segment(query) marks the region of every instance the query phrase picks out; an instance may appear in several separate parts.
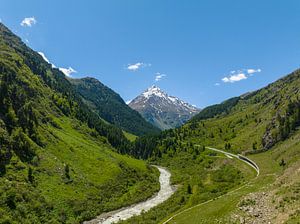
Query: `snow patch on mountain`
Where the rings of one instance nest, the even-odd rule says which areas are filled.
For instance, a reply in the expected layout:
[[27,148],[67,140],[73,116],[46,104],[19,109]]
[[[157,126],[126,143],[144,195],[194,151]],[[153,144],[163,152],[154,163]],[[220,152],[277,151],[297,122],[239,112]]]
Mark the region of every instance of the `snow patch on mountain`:
[[188,120],[194,115],[200,111],[199,109],[185,102],[174,96],[170,96],[165,92],[158,87],[153,85],[129,103],[130,107],[136,110],[147,120],[162,129],[167,129],[177,127],[183,124]]

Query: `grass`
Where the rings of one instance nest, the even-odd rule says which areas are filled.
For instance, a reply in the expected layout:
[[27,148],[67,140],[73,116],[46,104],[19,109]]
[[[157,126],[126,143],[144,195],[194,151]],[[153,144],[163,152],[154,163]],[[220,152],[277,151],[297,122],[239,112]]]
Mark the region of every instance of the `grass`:
[[124,134],[127,139],[133,142],[134,141],[137,139],[137,136],[128,132],[124,131],[123,132]]
[[[256,178],[250,178],[248,182],[240,188],[238,188],[219,198],[208,203],[201,205],[179,215],[175,217],[169,223],[183,224],[188,223],[194,224],[207,223],[232,223],[232,214],[239,213],[237,206],[241,201],[244,196],[254,192],[265,191],[270,191],[274,189],[274,183],[275,183],[278,178],[283,175],[284,171],[279,165],[280,159],[283,157],[288,162],[291,167],[294,163],[299,169],[300,165],[296,164],[295,158],[299,158],[299,152],[298,148],[300,143],[297,139],[299,139],[300,133],[298,132],[291,137],[288,141],[278,144],[273,150],[249,156],[252,160],[256,162],[260,168],[260,176]],[[295,220],[299,220],[299,214],[298,210],[295,210],[295,214],[290,216],[290,223],[296,223]],[[283,191],[282,195],[288,195],[290,191]],[[291,179],[300,179],[294,175]],[[275,188],[281,189],[281,186],[275,186]],[[296,202],[293,206],[297,206]]]
[[[120,156],[119,154],[112,152],[112,148],[109,148],[108,145],[100,142],[95,142],[95,139],[88,139],[88,136],[83,134],[84,129],[83,127],[77,126],[82,130],[74,130],[74,121],[65,118],[61,120],[57,120],[61,128],[60,130],[49,126],[50,130],[55,137],[54,144],[49,144],[47,148],[42,152],[40,168],[42,170],[52,170],[55,179],[50,179],[48,173],[43,173],[39,177],[40,187],[47,196],[48,188],[54,189],[56,188],[54,197],[50,199],[62,200],[55,195],[58,193],[65,192],[66,189],[58,190],[61,188],[74,188],[79,193],[79,186],[82,187],[82,192],[88,190],[86,184],[91,182],[95,184],[102,184],[112,179],[122,172],[118,164],[121,161],[137,169],[145,171],[147,170],[145,163],[133,159],[126,156]],[[72,176],[75,182],[71,185],[65,185],[61,183],[61,180],[64,176],[64,168],[67,163],[70,167]],[[67,197],[78,197],[78,193],[74,191],[68,191]],[[87,131],[89,130],[85,127]]]
[[[9,196],[7,192],[12,192],[17,198],[19,193],[25,195],[31,191],[35,196],[30,196],[31,205],[20,202],[14,201],[18,206],[22,206],[27,210],[22,222],[34,223],[35,222],[48,222],[79,223],[85,220],[88,220],[104,212],[112,210],[138,202],[152,196],[155,192],[159,190],[158,175],[158,171],[145,163],[145,161],[134,159],[128,156],[117,154],[114,150],[107,142],[105,138],[95,135],[94,131],[75,120],[65,117],[61,117],[54,120],[59,129],[51,126],[43,126],[40,130],[43,136],[47,136],[47,144],[45,148],[41,148],[37,153],[39,158],[35,165],[31,166],[33,170],[34,183],[30,184],[27,179],[28,165],[22,162],[16,157],[12,158],[11,165],[8,165],[6,176],[1,178],[0,189],[0,197],[2,201],[6,201]],[[0,215],[13,223],[12,219],[20,222],[18,215],[12,216],[14,214],[19,214],[21,207],[12,210],[8,210],[0,204]],[[46,203],[49,207],[48,214],[33,214],[42,209],[43,210]],[[40,198],[39,205],[40,209],[32,208],[34,212],[27,211],[30,207],[34,206],[38,202],[36,198]],[[11,181],[11,187],[4,183],[6,178]],[[66,174],[66,166],[70,167],[69,168],[68,178]],[[0,223],[4,221],[5,219],[0,218]],[[49,215],[52,219],[46,218]],[[14,191],[18,189],[18,193]]]
[[179,215],[175,217],[169,223],[189,223],[193,224],[208,223],[228,223],[229,219],[228,214],[236,210],[237,205],[240,201],[241,197],[262,187],[273,182],[274,180],[274,176],[264,176],[251,181],[233,189],[227,194],[217,199],[201,205]]
[[[247,150],[252,149],[254,141],[257,143],[257,147],[261,147],[261,137],[264,133],[269,120],[273,116],[267,111],[271,108],[266,107],[262,109],[259,104],[255,104],[251,105],[245,110],[243,105],[238,105],[233,112],[226,116],[213,118],[203,121],[199,123],[197,129],[194,131],[195,133],[189,136],[189,140],[198,143],[208,146],[217,147],[215,148],[224,149],[225,142],[230,142],[233,149],[235,153]],[[257,121],[260,120],[260,123]]]

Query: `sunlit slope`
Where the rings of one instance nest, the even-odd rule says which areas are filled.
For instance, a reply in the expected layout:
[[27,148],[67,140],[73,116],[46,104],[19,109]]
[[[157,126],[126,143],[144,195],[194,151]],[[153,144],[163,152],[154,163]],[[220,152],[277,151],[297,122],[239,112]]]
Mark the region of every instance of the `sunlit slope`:
[[297,70],[289,75],[271,84],[266,87],[254,92],[246,94],[234,100],[232,104],[228,104],[227,107],[218,108],[220,112],[216,113],[211,112],[211,118],[203,119],[202,113],[205,109],[193,118],[189,124],[182,128],[182,132],[187,132],[187,136],[206,145],[215,146],[221,148],[225,148],[225,143],[230,144],[230,149],[237,151],[256,151],[269,149],[278,142],[287,139],[300,123],[299,107],[300,101],[300,71]]
[[[275,223],[296,223],[300,220],[299,211],[299,187],[300,181],[299,177],[300,161],[300,144],[299,140],[300,136],[299,130],[288,139],[278,144],[268,151],[249,156],[259,165],[261,171],[260,176],[254,179],[250,179],[247,185],[220,198],[194,208],[179,215],[173,218],[169,223],[185,224],[186,223],[198,224],[207,223],[240,223],[241,219],[247,223],[262,223],[266,222]],[[285,165],[282,165],[282,160],[284,161]]]
[[7,28],[0,24],[0,164],[0,223],[78,223],[90,219],[103,212],[136,202],[151,196],[158,188],[157,172],[142,162],[117,153],[128,141],[121,130],[104,122],[87,107],[74,92],[70,83],[58,69],[54,69],[41,58],[37,53],[26,47],[19,38],[12,34]]

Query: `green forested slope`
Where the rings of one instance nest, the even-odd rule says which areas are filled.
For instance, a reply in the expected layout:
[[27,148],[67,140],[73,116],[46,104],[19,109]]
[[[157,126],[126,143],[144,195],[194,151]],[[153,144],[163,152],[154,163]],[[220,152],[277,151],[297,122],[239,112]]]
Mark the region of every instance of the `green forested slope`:
[[[83,122],[86,122],[91,128],[95,128],[100,134],[106,137],[112,145],[121,151],[128,148],[129,141],[125,137],[121,129],[102,121],[96,113],[92,112],[92,109],[85,104],[81,99],[80,95],[76,93],[71,83],[67,79],[64,74],[44,61],[42,57],[36,52],[27,47],[19,38],[12,33],[5,27],[2,24],[0,28],[3,48],[2,52],[3,59],[9,61],[9,59],[14,57],[9,55],[4,49],[6,47],[10,47],[9,51],[14,51],[21,61],[17,62],[19,66],[22,61],[35,76],[32,77],[40,80],[45,87],[52,89],[56,93],[51,95],[52,97],[52,103],[61,110],[64,115],[70,116],[70,115]],[[13,81],[14,75],[16,75],[15,71],[11,71],[11,75],[6,75],[4,78],[8,77],[8,81]],[[9,69],[13,68],[12,62],[8,62]],[[8,94],[4,86],[3,89],[3,94]]]
[[240,97],[238,103],[230,109],[229,113],[217,115],[213,118],[201,121],[194,120],[181,129],[189,133],[188,135],[196,141],[200,141],[207,145],[211,145],[221,148],[230,148],[235,151],[250,152],[255,152],[272,148],[277,142],[286,140],[290,135],[300,124],[300,115],[299,111],[300,99],[300,70],[297,70],[292,73],[260,90],[254,92]]
[[119,95],[109,88],[97,80],[93,78],[83,78],[81,79],[69,79],[71,83],[75,86],[76,91],[83,97],[84,101],[88,104],[105,120],[120,127],[125,130],[136,135],[143,135],[147,134],[158,133],[160,130],[144,120],[140,114],[136,111],[130,108],[123,100]]
[[81,99],[74,90],[72,85],[58,69],[54,69],[48,64],[35,52],[30,49],[17,37],[8,30],[4,25],[0,24],[0,170],[0,223],[78,223],[96,216],[102,212],[107,211],[145,199],[158,190],[157,173],[143,162],[115,153],[125,151],[133,145],[126,138],[121,129],[103,122]]
[[210,118],[213,118],[214,116],[228,113],[231,109],[233,107],[237,104],[240,99],[240,97],[236,97],[229,99],[219,104],[212,105],[205,108],[199,113],[192,118],[193,121],[198,121]]

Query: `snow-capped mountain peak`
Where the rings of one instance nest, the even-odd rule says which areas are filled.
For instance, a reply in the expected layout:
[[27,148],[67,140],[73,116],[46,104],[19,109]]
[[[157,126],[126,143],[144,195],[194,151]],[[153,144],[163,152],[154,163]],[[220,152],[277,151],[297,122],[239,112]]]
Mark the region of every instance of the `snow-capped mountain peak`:
[[160,88],[154,85],[150,87],[141,94],[146,98],[148,98],[152,96],[165,97],[167,96],[167,94],[163,92]]
[[147,120],[162,129],[166,129],[176,127],[181,125],[191,118],[194,115],[200,111],[199,109],[185,102],[174,96],[170,96],[165,92],[158,87],[154,85],[147,89],[141,94],[130,102],[129,106],[141,113],[142,116]]

